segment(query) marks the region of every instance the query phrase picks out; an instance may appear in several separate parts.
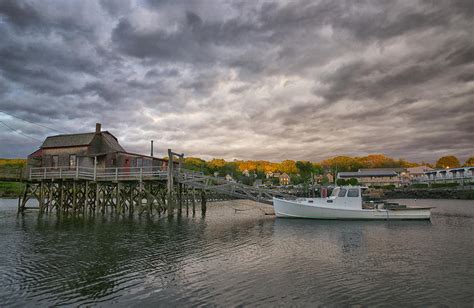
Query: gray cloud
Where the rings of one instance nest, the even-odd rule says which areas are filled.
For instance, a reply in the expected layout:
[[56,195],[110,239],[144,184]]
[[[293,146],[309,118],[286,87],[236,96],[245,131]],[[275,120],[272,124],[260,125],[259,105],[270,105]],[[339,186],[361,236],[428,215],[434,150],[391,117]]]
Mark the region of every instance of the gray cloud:
[[[3,0],[0,6],[0,109],[13,115],[67,132],[92,131],[95,122],[102,122],[130,151],[146,153],[150,138],[163,153],[169,146],[193,156],[253,159],[303,159],[318,160],[337,155],[361,155],[379,153],[416,160],[433,160],[442,155],[454,154],[463,159],[474,154],[472,143],[474,108],[474,7],[473,1],[308,1],[276,2],[222,1],[65,1]],[[25,156],[36,149],[39,143],[0,125],[0,156]],[[0,113],[0,119],[18,131],[38,139],[54,133]]]

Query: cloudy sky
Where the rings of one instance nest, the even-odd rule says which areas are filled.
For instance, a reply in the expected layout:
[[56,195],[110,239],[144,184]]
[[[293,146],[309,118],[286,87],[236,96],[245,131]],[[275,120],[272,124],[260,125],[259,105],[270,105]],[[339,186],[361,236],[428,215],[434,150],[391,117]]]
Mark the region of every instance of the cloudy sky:
[[454,154],[463,159],[474,154],[474,1],[280,1],[252,1],[194,0],[184,1],[106,0],[48,1],[0,0],[0,111],[0,157],[23,157],[37,148],[45,136],[61,132],[72,133],[93,131],[96,122],[101,122],[104,129],[111,131],[129,151],[149,153],[149,140],[155,139],[156,150],[162,155],[168,147],[190,156],[277,160],[288,159],[306,159],[315,161],[337,155],[362,155],[377,153],[419,161],[432,161],[445,154]]

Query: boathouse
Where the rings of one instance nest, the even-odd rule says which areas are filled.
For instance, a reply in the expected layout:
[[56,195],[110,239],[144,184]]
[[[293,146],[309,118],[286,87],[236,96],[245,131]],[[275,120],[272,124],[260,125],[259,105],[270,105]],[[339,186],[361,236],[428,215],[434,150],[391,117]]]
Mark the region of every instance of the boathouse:
[[66,134],[51,136],[47,137],[38,150],[28,156],[28,166],[35,167],[67,168],[74,169],[77,167],[118,168],[153,167],[159,167],[166,168],[167,161],[163,159],[151,156],[127,152],[119,143],[117,138],[110,132],[101,130],[101,124],[97,122],[95,132],[75,134]]

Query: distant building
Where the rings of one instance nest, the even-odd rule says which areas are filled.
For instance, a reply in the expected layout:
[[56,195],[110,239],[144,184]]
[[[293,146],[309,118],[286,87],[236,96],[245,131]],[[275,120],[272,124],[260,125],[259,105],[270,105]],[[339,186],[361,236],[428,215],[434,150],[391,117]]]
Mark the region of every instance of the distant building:
[[436,183],[461,183],[459,184],[474,183],[474,166],[465,167],[446,169],[441,169],[425,171],[423,175],[414,179],[413,183],[425,183],[429,184]]
[[122,168],[147,167],[158,167],[165,168],[167,165],[167,161],[160,158],[127,152],[119,143],[116,137],[107,131],[101,131],[101,125],[97,122],[95,132],[76,134],[67,134],[51,136],[47,137],[39,149],[28,156],[28,165],[31,167],[37,167],[66,168],[75,169],[76,166],[93,168],[95,164],[98,168],[113,168],[118,167]]
[[339,172],[337,175],[337,179],[348,179],[355,178],[361,185],[372,186],[376,186],[395,185],[396,187],[400,186],[402,181],[399,175],[396,171],[392,170],[362,169],[356,172]]
[[258,187],[263,185],[263,183],[262,179],[256,179],[253,184],[255,187]]
[[229,174],[226,174],[225,178],[227,181],[234,182],[234,181],[233,177]]
[[273,177],[274,173],[270,171],[269,171],[265,173],[266,179],[269,179]]
[[425,176],[425,172],[431,171],[435,170],[434,169],[428,166],[419,166],[415,167],[407,168],[407,174],[410,180],[410,181],[414,181],[418,179],[422,178]]
[[244,169],[246,170],[242,171],[242,174],[245,176],[249,177],[250,175],[250,173],[248,169]]
[[290,183],[290,176],[288,174],[284,173],[279,176],[279,181],[280,185],[289,185]]

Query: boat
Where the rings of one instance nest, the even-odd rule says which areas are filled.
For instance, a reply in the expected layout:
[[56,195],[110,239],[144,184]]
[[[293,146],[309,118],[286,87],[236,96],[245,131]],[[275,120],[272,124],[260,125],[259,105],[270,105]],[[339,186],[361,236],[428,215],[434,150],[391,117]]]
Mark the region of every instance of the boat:
[[300,198],[292,200],[277,198],[273,198],[273,204],[276,217],[283,218],[333,219],[352,219],[375,220],[429,220],[431,217],[431,207],[409,207],[405,205],[378,200],[368,200],[364,194],[367,187],[359,186],[341,186],[334,188],[330,196],[325,198]]

